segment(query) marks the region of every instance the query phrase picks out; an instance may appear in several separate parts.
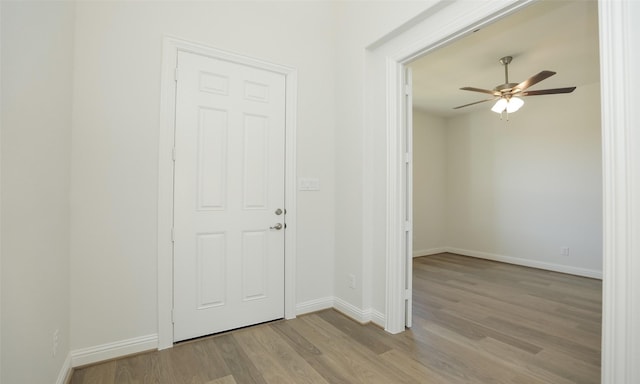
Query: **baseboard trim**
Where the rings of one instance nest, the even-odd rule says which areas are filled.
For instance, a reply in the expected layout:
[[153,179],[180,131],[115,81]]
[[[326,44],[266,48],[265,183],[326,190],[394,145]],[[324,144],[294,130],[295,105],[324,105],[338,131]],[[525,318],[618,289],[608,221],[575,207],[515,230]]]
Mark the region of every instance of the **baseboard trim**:
[[[68,355],[61,370],[56,384],[67,384],[70,379],[73,368],[84,366],[151,350],[158,350],[158,334],[143,336],[76,350],[71,351]],[[296,314],[301,315],[332,308],[340,312],[358,322],[363,324],[371,322],[379,326],[384,327],[385,323],[385,315],[378,311],[373,309],[362,310],[342,299],[334,297],[323,297],[325,298],[316,299],[297,304],[296,309]]]
[[371,322],[383,328],[385,328],[386,323],[386,319],[384,314],[374,309],[371,309]]
[[146,351],[150,350],[154,350],[158,348],[158,334],[143,336],[95,346],[71,351],[71,366],[76,367],[108,360]]
[[334,297],[325,297],[318,299],[310,300],[296,305],[296,315],[301,315],[305,314],[319,311],[327,309],[332,308],[334,303]]
[[545,262],[534,260],[494,254],[485,252],[462,249],[459,248],[445,247],[446,252],[484,259],[540,269],[586,277],[598,279],[602,279],[603,275],[602,271],[588,269],[563,265],[559,264]]
[[426,256],[443,253],[447,252],[447,248],[445,247],[438,247],[436,248],[432,248],[424,250],[413,250],[413,258],[417,257]]
[[56,384],[66,384],[70,382],[72,369],[71,358],[71,353],[68,353],[63,365],[60,370],[58,377],[56,381]]
[[363,310],[340,298],[334,298],[334,309],[340,312],[358,322],[362,324],[367,323],[371,321],[371,309]]
[[372,321],[379,325],[384,324],[384,315],[372,309],[361,309],[346,301],[340,298],[334,297],[326,297],[301,303],[296,306],[296,313],[299,315],[310,313],[332,308],[342,313],[352,319],[363,324],[368,323]]

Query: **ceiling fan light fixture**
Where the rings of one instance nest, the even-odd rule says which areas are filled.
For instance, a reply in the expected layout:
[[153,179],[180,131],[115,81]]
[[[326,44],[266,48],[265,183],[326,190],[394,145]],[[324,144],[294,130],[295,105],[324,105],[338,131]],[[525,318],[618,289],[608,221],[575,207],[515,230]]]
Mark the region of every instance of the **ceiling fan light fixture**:
[[524,104],[524,102],[521,98],[517,97],[511,97],[508,102],[506,107],[506,111],[507,113],[511,113],[515,112],[521,108]]
[[500,113],[504,112],[508,104],[508,102],[506,98],[500,98],[494,105],[491,109],[492,111],[496,113]]
[[506,97],[502,97],[497,101],[491,109],[493,112],[501,114],[502,112],[511,113],[515,112],[518,110],[524,105],[524,101],[518,97],[511,97],[507,99]]
[[515,112],[523,106],[524,102],[521,97],[536,95],[560,94],[573,92],[577,87],[569,87],[528,91],[528,88],[556,74],[556,72],[544,70],[520,83],[513,83],[509,82],[508,73],[508,65],[512,60],[512,56],[506,56],[500,59],[500,63],[504,66],[505,72],[505,83],[497,86],[492,90],[473,87],[463,87],[459,89],[463,90],[483,93],[492,95],[494,97],[470,103],[453,108],[458,109],[498,99],[491,109],[494,112],[501,114],[506,112],[507,114]]

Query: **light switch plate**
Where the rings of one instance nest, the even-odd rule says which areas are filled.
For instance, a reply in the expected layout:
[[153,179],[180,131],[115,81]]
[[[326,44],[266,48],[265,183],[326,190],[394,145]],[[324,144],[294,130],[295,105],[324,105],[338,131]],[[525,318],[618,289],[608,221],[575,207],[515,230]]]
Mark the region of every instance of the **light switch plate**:
[[298,181],[298,189],[301,191],[319,191],[320,189],[320,182],[318,178],[299,178]]

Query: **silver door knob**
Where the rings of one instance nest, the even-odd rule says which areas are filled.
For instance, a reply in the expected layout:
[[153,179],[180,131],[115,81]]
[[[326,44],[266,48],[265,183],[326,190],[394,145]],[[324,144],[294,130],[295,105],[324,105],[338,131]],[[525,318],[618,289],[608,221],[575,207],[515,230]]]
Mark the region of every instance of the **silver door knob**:
[[283,212],[283,210],[279,208],[277,210],[276,208],[275,214],[277,215],[281,215]]
[[281,230],[283,227],[284,226],[280,223],[278,223],[272,227],[270,227],[270,229]]

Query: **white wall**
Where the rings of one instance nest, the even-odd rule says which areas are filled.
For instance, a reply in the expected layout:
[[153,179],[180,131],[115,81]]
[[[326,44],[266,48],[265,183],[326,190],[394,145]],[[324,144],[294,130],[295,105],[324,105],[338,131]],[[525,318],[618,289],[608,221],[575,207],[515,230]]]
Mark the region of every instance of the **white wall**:
[[445,119],[433,116],[419,109],[413,108],[413,115],[413,252],[413,256],[422,256],[442,252],[446,243],[447,198],[446,173],[446,134]]
[[[372,288],[384,290],[384,279],[373,273],[373,255],[380,239],[365,227],[385,215],[385,205],[374,201],[375,192],[367,181],[371,176],[373,161],[377,156],[384,158],[383,152],[369,152],[369,141],[373,139],[372,126],[368,124],[363,113],[366,101],[372,92],[372,83],[368,82],[365,73],[369,53],[366,48],[428,7],[434,2],[414,1],[346,2],[336,2],[336,33],[339,37],[336,42],[336,91],[334,97],[337,118],[335,124],[335,180],[336,185],[335,206],[335,275],[334,291],[337,306],[359,320],[368,321],[374,293]],[[350,289],[348,282],[348,274],[353,274],[356,279],[356,289]],[[377,313],[384,312],[384,305],[375,308]]]
[[[415,53],[410,49],[419,49],[425,46],[425,41],[435,35],[439,36],[447,31],[454,34],[461,26],[459,20],[470,14],[490,14],[500,7],[506,5],[493,2],[434,2],[424,3],[423,11],[414,13],[412,20],[368,47],[365,63],[365,79],[366,85],[363,121],[366,128],[366,135],[364,140],[363,195],[364,211],[369,213],[360,224],[363,228],[365,242],[371,244],[364,252],[368,260],[368,268],[371,272],[371,280],[366,290],[370,293],[372,311],[379,314],[380,323],[383,327],[387,310],[387,253],[389,244],[387,240],[387,225],[389,221],[387,214],[387,189],[391,182],[387,180],[388,172],[388,145],[391,135],[398,133],[387,130],[392,124],[387,104],[388,86],[387,69],[391,58],[398,60],[397,55]],[[393,180],[394,185],[400,187],[401,181]]]
[[[489,111],[481,111],[447,120],[447,230],[446,245],[465,254],[493,257],[506,257],[505,261],[527,262],[533,266],[566,268],[566,272],[581,273],[591,276],[602,276],[602,179],[599,84],[580,85],[571,95],[531,97],[525,99],[525,106],[506,120]],[[569,247],[569,256],[560,256],[560,247]]]
[[[48,384],[56,382],[68,356],[70,332],[69,325],[69,187],[74,7],[72,3],[54,2],[39,3],[29,2],[2,2],[2,74],[2,198],[1,203],[2,225],[2,323],[2,374],[1,383],[21,383]],[[53,333],[59,329],[59,343],[57,356],[52,355]]]
[[77,4],[74,90],[75,94],[73,135],[71,199],[72,203],[71,309],[72,349],[78,349],[157,333],[156,211],[161,53],[162,35],[167,34],[298,69],[298,175],[306,177],[319,177],[322,189],[318,192],[302,192],[298,194],[297,303],[332,296],[334,241],[334,101],[335,87],[333,19],[335,9],[331,3],[253,2],[93,2]]
[[[159,82],[162,34],[167,34],[289,66],[298,68],[298,145],[297,172],[300,177],[319,177],[323,189],[319,192],[298,192],[297,302],[302,307],[313,308],[313,303],[335,297],[356,308],[362,309],[362,276],[363,262],[361,228],[361,143],[364,126],[357,124],[362,108],[362,70],[365,46],[425,6],[420,3],[404,2],[364,4],[319,2],[307,3],[280,2],[144,3],[78,3],[76,21],[72,171],[72,312],[72,347],[76,349],[152,334],[157,330],[156,285],[156,215]],[[355,273],[358,289],[345,291],[345,271]],[[121,314],[127,314],[128,321],[120,321]],[[340,113],[342,118],[336,122],[335,114]],[[334,275],[341,277],[334,285]]]

